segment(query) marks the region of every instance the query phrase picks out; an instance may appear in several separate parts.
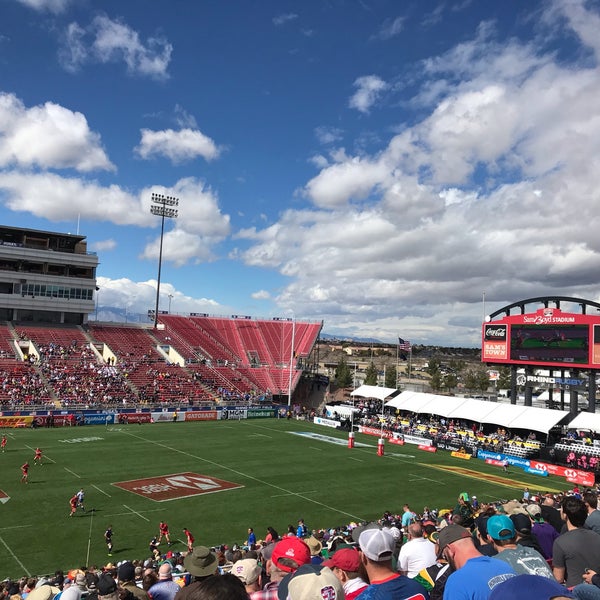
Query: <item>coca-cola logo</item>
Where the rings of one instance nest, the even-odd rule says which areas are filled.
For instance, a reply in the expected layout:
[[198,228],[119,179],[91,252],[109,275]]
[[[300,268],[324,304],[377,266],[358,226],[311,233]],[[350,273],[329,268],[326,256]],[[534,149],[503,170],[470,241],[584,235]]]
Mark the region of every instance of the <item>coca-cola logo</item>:
[[507,325],[486,325],[484,335],[486,340],[506,340],[507,334]]

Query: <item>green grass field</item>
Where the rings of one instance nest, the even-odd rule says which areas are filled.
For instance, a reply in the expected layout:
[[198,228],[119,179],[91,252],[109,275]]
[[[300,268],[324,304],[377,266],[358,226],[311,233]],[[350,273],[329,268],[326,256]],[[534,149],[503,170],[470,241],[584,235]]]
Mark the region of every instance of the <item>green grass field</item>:
[[[270,525],[282,533],[302,516],[310,529],[379,518],[385,510],[400,512],[405,501],[418,511],[425,507],[453,507],[459,492],[466,491],[485,501],[519,496],[525,484],[533,490],[564,490],[569,485],[556,478],[540,479],[515,468],[507,475],[479,460],[463,461],[443,451],[435,454],[420,451],[415,447],[386,445],[386,456],[377,457],[375,437],[356,434],[357,447],[351,450],[346,447],[346,433],[300,421],[254,420],[201,423],[173,423],[4,431],[8,436],[7,451],[0,455],[0,488],[10,499],[0,506],[0,578],[50,573],[57,568],[69,569],[79,566],[148,557],[148,542],[157,531],[160,519],[169,523],[175,550],[185,550],[181,528],[188,527],[196,537],[196,544],[244,543],[248,527],[253,526],[259,540]],[[115,487],[114,482],[191,472],[232,482],[244,486],[236,489],[161,502]],[[512,488],[442,470],[449,465],[514,479]],[[81,487],[85,488],[87,511],[69,519],[69,498]],[[109,559],[102,534],[110,523],[114,531],[114,553]],[[27,458],[31,465],[29,485],[20,483],[20,466]],[[33,466],[33,449],[37,446],[43,448],[45,465]],[[337,446],[330,438],[344,441]]]

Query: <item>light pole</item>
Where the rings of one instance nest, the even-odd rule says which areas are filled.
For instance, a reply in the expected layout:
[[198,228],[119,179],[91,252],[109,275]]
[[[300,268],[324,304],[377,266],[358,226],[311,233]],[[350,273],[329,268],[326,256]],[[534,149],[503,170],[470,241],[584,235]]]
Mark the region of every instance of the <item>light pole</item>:
[[168,294],[169,301],[168,306],[168,311],[170,315],[171,313],[171,302],[174,296],[172,295],[174,294]]
[[100,289],[97,285],[95,288],[96,294],[95,301],[96,299],[95,312],[95,320],[97,323],[98,319],[98,315],[99,299],[99,293]]
[[288,411],[291,407],[292,387],[293,366],[294,362],[294,355],[295,333],[295,316],[293,316],[292,323],[292,333],[290,353],[290,365],[288,393]]
[[177,218],[178,214],[178,210],[171,207],[178,206],[179,202],[177,198],[156,193],[152,193],[150,212],[154,215],[161,217],[161,230],[158,269],[156,297],[156,302],[154,314],[154,329],[156,329],[158,324],[161,273],[164,230],[164,224],[165,218]]

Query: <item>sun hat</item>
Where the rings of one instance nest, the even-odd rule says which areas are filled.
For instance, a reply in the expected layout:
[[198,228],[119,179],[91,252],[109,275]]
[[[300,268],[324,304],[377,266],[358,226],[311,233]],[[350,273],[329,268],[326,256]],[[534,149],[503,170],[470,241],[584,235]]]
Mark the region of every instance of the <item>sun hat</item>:
[[190,574],[197,577],[201,577],[214,574],[218,565],[217,555],[204,546],[194,546],[192,552],[187,554],[184,560],[184,566]]

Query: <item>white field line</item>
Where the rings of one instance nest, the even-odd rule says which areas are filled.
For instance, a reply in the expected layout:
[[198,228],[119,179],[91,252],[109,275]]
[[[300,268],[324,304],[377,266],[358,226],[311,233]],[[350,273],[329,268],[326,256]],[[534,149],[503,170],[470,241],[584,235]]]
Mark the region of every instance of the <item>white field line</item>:
[[175,447],[169,446],[125,431],[124,434],[171,451],[217,467],[228,471],[240,476],[272,488],[280,492],[301,498],[309,502],[338,513],[349,517],[353,520],[364,520],[362,517],[349,513],[338,508],[296,492],[271,483],[241,471],[222,464],[179,449]]
[[93,484],[92,485],[91,487],[95,488],[98,491],[108,497],[111,498],[111,495],[107,493],[97,486]]
[[[46,460],[54,464],[55,464],[55,461],[47,456],[46,454],[41,455],[43,456],[42,460]],[[34,452],[35,452],[35,449],[32,447],[26,444],[25,447],[29,449]]]
[[64,466],[64,470],[70,473],[76,477],[80,479],[82,477],[73,471],[65,467]]
[[149,519],[138,512],[131,508],[126,505],[123,505],[124,507],[132,513],[149,522]]
[[0,540],[6,549],[15,561],[16,562],[18,563],[21,568],[26,574],[30,578],[31,574],[27,568],[25,566],[18,558],[2,537],[0,537]]

